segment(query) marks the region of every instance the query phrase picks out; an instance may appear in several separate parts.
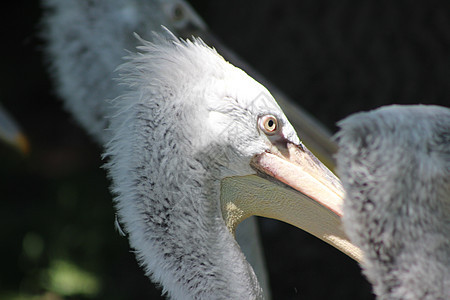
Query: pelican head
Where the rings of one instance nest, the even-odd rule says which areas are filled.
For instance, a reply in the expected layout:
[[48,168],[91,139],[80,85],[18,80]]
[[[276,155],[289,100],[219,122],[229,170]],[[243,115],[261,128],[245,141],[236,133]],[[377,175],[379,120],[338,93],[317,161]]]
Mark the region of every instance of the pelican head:
[[223,298],[234,299],[260,298],[262,294],[254,274],[233,238],[233,232],[238,223],[250,215],[260,215],[280,219],[302,228],[330,243],[357,259],[359,251],[348,242],[340,227],[340,202],[342,195],[339,181],[302,145],[295,131],[276,102],[267,90],[241,70],[228,63],[200,40],[182,41],[168,33],[163,36],[156,36],[153,43],[142,41],[138,54],[132,54],[119,69],[121,83],[125,85],[128,92],[114,102],[120,114],[111,117],[111,127],[114,137],[107,147],[106,155],[111,158],[107,166],[113,182],[113,189],[120,219],[129,235],[130,242],[147,273],[154,281],[160,282],[172,298]]

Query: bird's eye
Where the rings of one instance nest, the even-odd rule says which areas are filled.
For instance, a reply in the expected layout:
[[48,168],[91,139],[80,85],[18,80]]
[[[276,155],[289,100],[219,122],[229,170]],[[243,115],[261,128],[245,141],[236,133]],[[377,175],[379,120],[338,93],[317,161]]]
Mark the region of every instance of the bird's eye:
[[184,12],[184,8],[179,4],[178,4],[173,7],[171,12],[171,16],[174,22],[175,21],[179,21],[183,19],[185,14]]
[[279,126],[277,118],[271,115],[268,115],[260,117],[259,122],[259,126],[262,131],[266,134],[268,135],[272,135],[279,131]]

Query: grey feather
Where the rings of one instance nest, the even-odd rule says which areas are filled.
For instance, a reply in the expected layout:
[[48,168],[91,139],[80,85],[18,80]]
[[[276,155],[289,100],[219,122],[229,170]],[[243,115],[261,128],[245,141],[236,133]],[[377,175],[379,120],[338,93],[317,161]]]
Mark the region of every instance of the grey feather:
[[436,106],[418,106],[391,106],[364,113],[355,114],[338,123],[341,129],[335,136],[339,144],[339,151],[337,155],[338,168],[346,193],[344,208],[344,225],[350,239],[364,251],[363,271],[373,285],[374,291],[379,299],[450,299],[450,109]]

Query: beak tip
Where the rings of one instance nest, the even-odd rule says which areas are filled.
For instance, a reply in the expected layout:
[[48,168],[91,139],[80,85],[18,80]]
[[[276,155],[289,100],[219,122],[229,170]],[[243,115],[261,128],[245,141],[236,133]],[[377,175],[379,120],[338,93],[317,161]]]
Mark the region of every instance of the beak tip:
[[27,155],[31,152],[31,149],[30,144],[28,140],[24,134],[20,133],[18,134],[17,134],[14,140],[14,145],[20,150],[22,154]]

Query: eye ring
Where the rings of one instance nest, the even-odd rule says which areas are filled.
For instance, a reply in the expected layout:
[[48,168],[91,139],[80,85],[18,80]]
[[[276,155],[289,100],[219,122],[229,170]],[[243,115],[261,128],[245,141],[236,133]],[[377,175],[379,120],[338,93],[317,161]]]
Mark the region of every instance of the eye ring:
[[279,130],[279,123],[276,117],[272,115],[266,115],[259,118],[259,126],[262,131],[267,135],[272,135],[276,134]]

